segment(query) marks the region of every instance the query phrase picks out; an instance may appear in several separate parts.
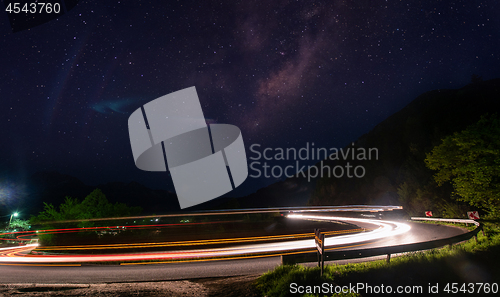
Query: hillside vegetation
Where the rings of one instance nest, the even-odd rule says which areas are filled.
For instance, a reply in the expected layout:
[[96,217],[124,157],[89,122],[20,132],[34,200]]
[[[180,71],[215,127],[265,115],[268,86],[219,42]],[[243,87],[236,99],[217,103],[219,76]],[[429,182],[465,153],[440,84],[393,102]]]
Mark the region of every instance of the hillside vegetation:
[[[362,178],[333,178],[324,177],[317,180],[316,187],[307,204],[314,205],[374,204],[401,204],[409,215],[423,215],[424,211],[431,210],[437,216],[464,217],[467,210],[488,208],[489,206],[476,203],[472,208],[468,203],[460,202],[455,198],[463,198],[457,190],[456,180],[434,180],[435,171],[426,166],[425,160],[435,147],[439,146],[445,138],[452,137],[456,133],[463,131],[480,120],[481,116],[492,115],[500,110],[500,79],[485,81],[477,81],[460,89],[431,91],[421,95],[400,111],[389,117],[355,142],[353,147],[377,148],[379,152],[379,160],[348,161],[355,165],[359,161],[366,169],[366,175]],[[331,167],[344,161],[325,161]],[[498,153],[498,145],[493,148]],[[488,137],[481,140],[488,142]],[[492,198],[498,201],[498,196]],[[471,159],[471,163],[478,161]]]

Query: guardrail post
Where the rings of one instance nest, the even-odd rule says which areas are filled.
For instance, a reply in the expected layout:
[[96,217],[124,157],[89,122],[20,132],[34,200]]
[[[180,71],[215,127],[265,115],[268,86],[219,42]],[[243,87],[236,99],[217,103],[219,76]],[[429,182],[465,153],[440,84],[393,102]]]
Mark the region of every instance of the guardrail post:
[[477,234],[475,235],[474,236],[476,243],[478,243],[478,239]]
[[386,259],[387,263],[390,263],[391,254],[387,254],[387,258]]
[[320,276],[323,276],[324,268],[324,255],[322,255],[321,268],[321,272]]

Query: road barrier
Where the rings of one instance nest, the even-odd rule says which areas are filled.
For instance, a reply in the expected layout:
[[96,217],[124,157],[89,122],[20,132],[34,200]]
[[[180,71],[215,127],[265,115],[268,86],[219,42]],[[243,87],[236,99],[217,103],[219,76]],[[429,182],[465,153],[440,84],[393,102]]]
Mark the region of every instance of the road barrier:
[[[447,245],[451,246],[452,244],[457,243],[471,239],[473,236],[477,240],[477,233],[483,229],[483,227],[480,223],[473,220],[455,219],[418,218],[412,216],[412,220],[440,221],[444,222],[463,223],[470,223],[474,224],[478,227],[469,232],[452,237],[424,242],[385,247],[371,248],[340,251],[326,251],[325,247],[324,260],[326,261],[330,261],[361,258],[384,255],[387,255],[387,262],[390,261],[391,254],[401,253],[425,250],[442,247]],[[300,263],[317,262],[317,252],[307,252],[309,253],[282,255],[281,258],[282,265]]]

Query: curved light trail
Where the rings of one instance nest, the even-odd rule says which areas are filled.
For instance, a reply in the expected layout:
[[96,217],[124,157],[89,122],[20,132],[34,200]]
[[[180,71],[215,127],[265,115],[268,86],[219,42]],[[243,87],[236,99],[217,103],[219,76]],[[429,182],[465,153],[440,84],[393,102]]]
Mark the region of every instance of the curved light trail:
[[[211,259],[225,257],[237,257],[252,256],[259,257],[273,255],[277,255],[315,249],[314,239],[300,239],[297,240],[267,243],[248,244],[230,247],[158,252],[130,253],[91,255],[31,255],[27,253],[37,246],[35,245],[28,245],[20,247],[7,248],[0,250],[0,262],[7,263],[32,263],[36,264],[45,263],[72,263],[95,262],[118,262],[141,261],[155,261],[190,260]],[[368,224],[376,226],[376,228],[366,232],[344,235],[326,238],[325,243],[325,248],[346,247],[350,245],[359,244],[402,234],[410,230],[410,226],[404,223],[370,219],[340,217],[302,214],[291,213],[286,216],[291,219],[299,219],[348,222],[353,224],[360,223]]]
[[325,248],[330,247],[343,245],[347,245],[364,242],[382,239],[391,236],[399,235],[409,231],[412,228],[407,224],[399,222],[379,220],[352,218],[341,217],[321,216],[309,215],[291,214],[287,217],[292,218],[306,219],[323,220],[338,221],[354,223],[366,223],[380,226],[378,228],[369,232],[353,234],[335,237],[325,238]]
[[[221,215],[244,214],[266,213],[285,212],[291,212],[295,213],[306,212],[369,212],[371,213],[397,210],[401,210],[403,206],[388,206],[366,205],[347,205],[343,206],[320,206],[298,207],[259,208],[253,208],[230,210],[193,211],[193,212],[157,215],[137,216],[103,218],[86,219],[83,221],[92,222],[114,220],[151,219],[172,217],[193,216],[206,216]],[[73,220],[69,220],[48,222],[44,222],[44,224],[81,222],[83,220],[77,219]]]

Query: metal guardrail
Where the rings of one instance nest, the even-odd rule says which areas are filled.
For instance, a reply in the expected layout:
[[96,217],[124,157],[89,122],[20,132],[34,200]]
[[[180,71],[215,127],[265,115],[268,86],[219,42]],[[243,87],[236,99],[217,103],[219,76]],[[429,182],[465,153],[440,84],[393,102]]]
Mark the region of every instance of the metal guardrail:
[[449,222],[456,223],[463,223],[467,224],[469,223],[474,224],[477,226],[481,225],[480,224],[480,223],[474,220],[468,219],[449,219],[437,218],[419,217],[411,217],[411,220],[433,221]]
[[[440,221],[460,223],[473,223],[478,227],[469,232],[452,237],[424,242],[385,247],[371,248],[351,250],[341,251],[325,251],[324,258],[325,261],[330,261],[361,258],[384,255],[387,255],[387,259],[388,263],[392,254],[425,250],[441,247],[471,239],[473,237],[477,240],[477,233],[483,229],[483,226],[479,223],[473,220],[451,219],[410,218],[413,220],[419,220]],[[317,252],[311,252],[310,253],[283,255],[281,257],[281,264],[289,264],[313,262],[317,262]]]

